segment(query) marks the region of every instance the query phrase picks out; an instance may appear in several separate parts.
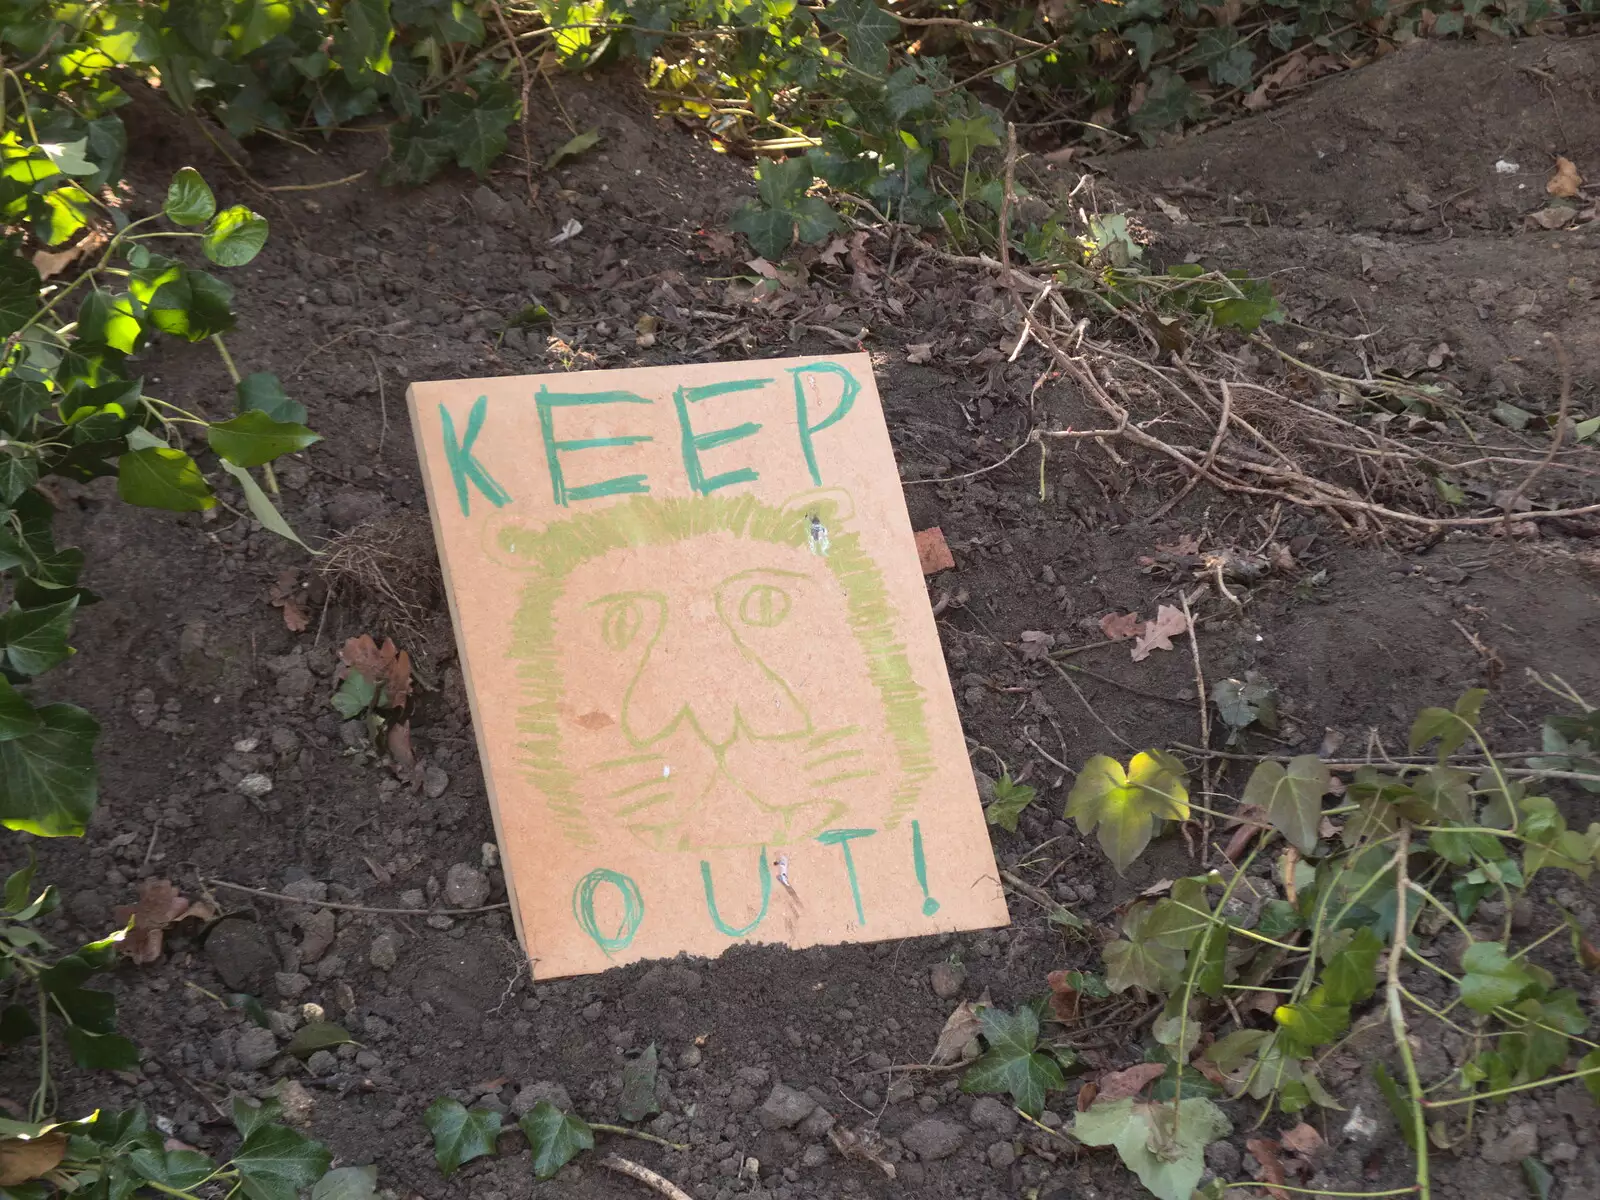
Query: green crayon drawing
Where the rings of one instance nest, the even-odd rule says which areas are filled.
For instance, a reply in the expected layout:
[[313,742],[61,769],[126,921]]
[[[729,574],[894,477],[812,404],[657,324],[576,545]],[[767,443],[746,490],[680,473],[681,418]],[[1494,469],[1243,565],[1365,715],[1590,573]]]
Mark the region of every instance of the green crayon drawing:
[[862,925],[866,924],[859,882],[850,843],[853,840],[874,835],[877,831],[873,829],[833,829],[817,835],[815,840],[826,845],[837,845],[841,847],[858,923]]
[[717,905],[711,863],[701,859],[700,869],[708,912],[714,926],[722,933],[735,939],[749,935],[761,924],[767,913],[771,895],[772,878],[766,855],[766,846],[760,848],[757,862],[761,901],[759,910],[754,919],[744,926],[736,928],[727,924],[721,916]]
[[463,516],[470,516],[469,482],[478,488],[495,507],[501,507],[511,500],[510,495],[490,474],[473,453],[472,448],[483,427],[487,413],[487,396],[481,394],[470,410],[464,437],[458,441],[453,417],[444,404],[439,405],[444,454],[450,470]]
[[[580,927],[608,956],[630,945],[643,919],[644,909],[642,896],[636,883],[627,875],[605,868],[597,868],[582,878],[574,889],[572,904],[574,917]],[[608,935],[600,931],[595,910],[595,893],[604,884],[617,889],[622,907],[622,914],[615,932]]]
[[[780,507],[746,494],[666,498],[636,496],[535,529],[508,512],[487,532],[494,557],[528,572],[512,628],[510,649],[520,689],[518,762],[568,840],[587,847],[624,835],[656,851],[687,853],[723,865],[728,851],[794,844],[846,824],[893,830],[911,813],[936,766],[923,711],[926,694],[911,672],[898,614],[878,568],[850,527],[850,498],[835,491],[805,494]],[[812,553],[814,523],[829,530],[829,553]],[[849,846],[843,850],[862,915]]]
[[566,508],[571,501],[650,491],[643,474],[621,476],[573,488],[567,484],[560,454],[595,448],[625,446],[654,441],[649,435],[634,435],[566,440],[557,440],[554,428],[554,412],[556,408],[614,404],[652,404],[649,399],[624,391],[609,391],[589,393],[552,393],[542,384],[535,397],[555,504]]
[[924,851],[922,834],[919,820],[911,821],[913,862],[916,878],[924,896],[922,908],[924,915],[931,916],[937,913],[940,907],[940,902],[932,897],[929,889],[927,867]]
[[682,433],[682,454],[690,485],[698,494],[707,494],[734,484],[755,481],[760,477],[755,470],[747,467],[723,472],[709,478],[705,476],[700,453],[752,436],[763,427],[750,421],[734,427],[698,434],[692,430],[689,405],[713,397],[743,391],[758,391],[774,381],[769,378],[731,381],[697,387],[679,387],[674,393],[674,401]]

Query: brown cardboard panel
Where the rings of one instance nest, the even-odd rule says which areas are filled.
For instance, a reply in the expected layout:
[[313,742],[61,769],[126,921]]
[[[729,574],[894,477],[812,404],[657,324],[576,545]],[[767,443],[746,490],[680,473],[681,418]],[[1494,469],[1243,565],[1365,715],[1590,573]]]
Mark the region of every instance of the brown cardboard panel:
[[593,972],[641,958],[719,953],[734,942],[843,943],[1000,925],[1008,920],[868,356],[852,355],[413,384],[408,397],[517,926],[538,978]]

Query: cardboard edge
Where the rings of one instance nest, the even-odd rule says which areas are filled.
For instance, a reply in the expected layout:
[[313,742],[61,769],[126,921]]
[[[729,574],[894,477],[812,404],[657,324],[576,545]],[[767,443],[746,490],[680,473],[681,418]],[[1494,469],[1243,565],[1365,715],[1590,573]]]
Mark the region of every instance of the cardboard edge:
[[457,607],[455,589],[440,518],[439,498],[435,491],[416,384],[407,387],[406,398],[434,539],[436,556],[439,563],[476,744],[480,769],[484,782],[508,901],[518,942],[530,965],[530,974],[536,975],[538,957],[526,934],[511,863],[504,850],[505,842],[495,780],[484,732],[484,723],[480,717],[470,658],[463,640]]

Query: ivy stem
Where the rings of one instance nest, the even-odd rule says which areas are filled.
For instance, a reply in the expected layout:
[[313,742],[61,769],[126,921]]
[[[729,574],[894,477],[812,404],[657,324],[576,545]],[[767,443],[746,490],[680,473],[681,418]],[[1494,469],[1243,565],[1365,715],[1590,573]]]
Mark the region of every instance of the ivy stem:
[[48,994],[43,987],[39,985],[38,1018],[40,1037],[40,1081],[32,1103],[32,1117],[35,1122],[41,1122],[45,1116],[50,1083],[49,1058]]
[[623,1126],[599,1123],[590,1123],[589,1127],[593,1131],[634,1138],[659,1145],[677,1151],[686,1151],[691,1148],[686,1144],[675,1143],[651,1133]]
[[[236,388],[241,384],[241,376],[230,353],[227,348],[220,333],[215,333],[210,336],[222,359],[228,373]],[[262,468],[267,491],[274,496],[281,495],[280,490],[271,463],[263,463]]]
[[1222,1185],[1224,1191],[1248,1188],[1259,1188],[1325,1197],[1381,1197],[1413,1194],[1419,1190],[1416,1185],[1404,1188],[1365,1192],[1353,1192],[1331,1191],[1320,1188],[1314,1189],[1302,1188],[1263,1181],[1243,1181],[1234,1183],[1226,1183]]
[[1400,961],[1406,945],[1408,928],[1407,907],[1409,893],[1408,860],[1410,841],[1410,826],[1402,823],[1394,859],[1396,878],[1396,913],[1391,946],[1388,954],[1386,999],[1391,1031],[1404,1067],[1411,1105],[1414,1147],[1416,1158],[1416,1191],[1422,1200],[1429,1200],[1431,1195],[1425,1105],[1420,1079],[1408,1039],[1408,1030],[1402,1002],[1404,990],[1400,982]]
[[1425,1108],[1442,1108],[1484,1100],[1541,1087],[1579,1079],[1583,1079],[1600,1074],[1600,1066],[1597,1066],[1561,1075],[1548,1077],[1524,1084],[1511,1086],[1493,1091],[1476,1093],[1469,1096],[1443,1101],[1423,1101]]

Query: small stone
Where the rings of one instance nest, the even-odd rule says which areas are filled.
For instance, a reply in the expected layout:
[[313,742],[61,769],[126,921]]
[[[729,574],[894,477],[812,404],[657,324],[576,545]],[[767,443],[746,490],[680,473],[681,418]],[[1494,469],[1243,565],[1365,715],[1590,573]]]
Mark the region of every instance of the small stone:
[[324,1048],[315,1052],[308,1058],[306,1065],[309,1072],[316,1077],[327,1077],[337,1072],[339,1063],[336,1056]]
[[355,1060],[357,1066],[363,1070],[370,1071],[375,1069],[381,1065],[381,1057],[370,1049],[363,1049],[357,1052]]
[[281,1105],[284,1119],[288,1124],[302,1127],[309,1124],[315,1101],[313,1096],[298,1080],[286,1079],[279,1083],[276,1092]]
[[915,1087],[909,1079],[898,1079],[887,1088],[887,1099],[890,1104],[897,1104],[911,1100],[915,1094]]
[[333,946],[336,935],[336,917],[331,909],[319,909],[301,919],[303,938],[300,947],[300,957],[303,964],[314,964]]
[[249,1071],[259,1070],[278,1055],[278,1041],[270,1030],[255,1026],[251,1026],[240,1033],[234,1044],[234,1055],[241,1069]]
[[491,223],[499,223],[506,220],[511,210],[506,201],[486,185],[480,185],[470,196],[470,205],[481,220]]
[[823,1144],[814,1144],[807,1147],[802,1154],[801,1165],[806,1168],[815,1168],[825,1165],[829,1159],[829,1152]]
[[546,1101],[556,1108],[564,1112],[569,1111],[573,1103],[567,1090],[561,1083],[553,1081],[541,1081],[521,1087],[512,1103],[512,1111],[519,1116],[528,1114],[540,1101]]
[[486,874],[478,868],[465,863],[458,863],[451,866],[447,873],[443,893],[446,903],[452,908],[473,908],[482,906],[487,902],[490,892],[490,883]]
[[435,913],[429,915],[426,919],[426,924],[434,930],[447,931],[454,928],[454,920],[445,914]]
[[286,999],[295,999],[304,993],[311,985],[311,981],[306,975],[299,973],[277,972],[274,976],[274,986],[278,995]]
[[273,782],[270,776],[259,773],[250,773],[241,778],[235,786],[240,793],[252,798],[260,798],[273,791]]
[[368,952],[368,961],[374,968],[385,971],[393,969],[397,962],[401,944],[399,936],[394,931],[384,930],[374,936]]
[[811,1115],[818,1106],[816,1101],[806,1093],[779,1082],[774,1086],[761,1106],[758,1115],[762,1126],[769,1130],[788,1129],[797,1125]]
[[949,1000],[959,995],[965,982],[966,974],[965,967],[959,963],[946,961],[935,964],[930,971],[930,983],[933,991],[940,999]]
[[883,1100],[875,1090],[868,1088],[861,1093],[860,1097],[860,1101],[863,1106],[870,1110],[877,1109]]
[[433,764],[428,764],[424,770],[424,791],[428,798],[435,799],[439,798],[448,788],[450,780],[448,775],[445,771]]
[[587,1021],[591,1023],[598,1021],[602,1017],[604,1010],[602,1002],[597,1000],[586,1006],[581,1012],[582,1017]]
[[930,1114],[936,1111],[939,1106],[939,1102],[937,1098],[931,1095],[925,1094],[917,1098],[917,1106],[919,1110],[926,1114]]
[[826,1108],[819,1104],[817,1108],[801,1122],[797,1129],[798,1134],[804,1139],[809,1141],[818,1139],[828,1134],[835,1124],[835,1118]]
[[278,960],[267,933],[257,923],[230,917],[213,927],[204,944],[205,954],[222,981],[230,990],[258,994],[266,988],[279,968]]
[[1550,1146],[1546,1151],[1544,1157],[1553,1163],[1565,1163],[1574,1161],[1578,1157],[1579,1151],[1577,1147],[1570,1142],[1563,1141]]
[[904,1132],[901,1137],[902,1144],[925,1162],[946,1158],[956,1153],[964,1144],[967,1133],[966,1128],[945,1119],[929,1117],[917,1122]]
[[1536,1154],[1538,1149],[1537,1128],[1532,1122],[1523,1122],[1514,1127],[1501,1138],[1485,1141],[1481,1153],[1482,1158],[1491,1163],[1503,1165],[1517,1162],[1526,1157]]
[[733,1088],[727,1101],[728,1107],[736,1112],[747,1112],[755,1108],[757,1104],[758,1096],[755,1090],[744,1084],[737,1084]]
[[689,1069],[699,1066],[703,1059],[703,1053],[699,1047],[691,1045],[683,1050],[678,1056],[678,1064],[680,1068]]
[[1217,1141],[1207,1145],[1204,1154],[1206,1166],[1218,1177],[1226,1180],[1236,1178],[1240,1170],[1241,1156],[1237,1147],[1226,1141]]
[[402,907],[419,910],[423,909],[427,903],[423,889],[414,888],[403,891],[400,896],[400,903]]
[[735,1074],[739,1081],[753,1087],[761,1087],[766,1085],[769,1079],[769,1073],[765,1068],[756,1066],[746,1066],[738,1069]]
[[1003,1170],[1012,1166],[1016,1159],[1015,1149],[1009,1141],[997,1141],[988,1147],[986,1155],[992,1169]]
[[973,1103],[969,1116],[970,1123],[980,1128],[991,1130],[1007,1138],[1015,1133],[1018,1127],[1018,1118],[1013,1109],[992,1096],[982,1096]]

